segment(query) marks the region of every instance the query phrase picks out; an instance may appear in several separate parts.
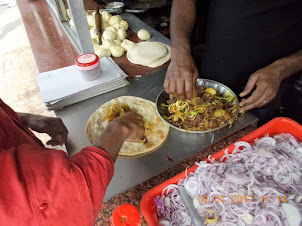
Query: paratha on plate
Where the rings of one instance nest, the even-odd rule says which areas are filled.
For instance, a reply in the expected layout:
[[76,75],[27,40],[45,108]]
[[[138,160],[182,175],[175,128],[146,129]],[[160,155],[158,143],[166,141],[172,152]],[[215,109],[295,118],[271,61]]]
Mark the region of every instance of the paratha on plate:
[[161,146],[167,137],[169,130],[169,126],[160,119],[156,113],[155,104],[148,100],[137,97],[131,96],[122,96],[111,100],[107,102],[101,106],[94,112],[88,120],[86,126],[86,132],[90,141],[91,141],[93,144],[98,137],[106,127],[110,121],[124,113],[124,112],[133,111],[143,117],[145,128],[145,135],[144,133],[146,139],[138,142],[133,142],[125,141],[121,148],[119,155],[132,156],[143,154],[152,151]]

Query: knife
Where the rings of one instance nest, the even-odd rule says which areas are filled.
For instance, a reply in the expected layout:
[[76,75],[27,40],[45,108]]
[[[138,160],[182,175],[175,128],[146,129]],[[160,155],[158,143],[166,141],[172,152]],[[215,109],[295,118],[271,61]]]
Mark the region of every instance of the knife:
[[184,187],[182,186],[178,186],[178,190],[181,197],[182,201],[184,204],[192,221],[192,224],[195,226],[202,226],[203,224],[203,222],[195,207],[194,207],[191,199],[187,193]]

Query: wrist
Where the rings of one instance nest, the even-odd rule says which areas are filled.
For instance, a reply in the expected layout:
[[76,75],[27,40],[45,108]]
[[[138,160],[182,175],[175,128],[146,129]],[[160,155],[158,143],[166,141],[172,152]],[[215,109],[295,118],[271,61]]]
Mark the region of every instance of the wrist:
[[124,140],[129,136],[130,130],[128,127],[120,123],[119,120],[115,120],[111,122],[106,129],[110,130],[109,131],[109,133],[113,133],[117,136],[121,138],[123,140]]
[[94,143],[93,146],[95,146],[105,151],[112,157],[113,161],[115,161],[117,157],[119,151],[122,145],[128,136],[129,134],[129,128],[120,124],[116,119],[109,124],[98,138]]
[[30,119],[31,115],[27,113],[23,113],[17,112],[17,113],[20,118],[22,122],[25,126],[28,126]]
[[180,67],[185,66],[189,64],[190,64],[193,59],[192,56],[191,51],[184,48],[180,48],[178,49],[172,49],[171,60],[171,62],[175,64]]
[[278,76],[279,79],[282,80],[290,75],[290,71],[286,64],[286,63],[281,60],[278,60],[271,64],[271,65],[276,72],[277,72]]
[[190,46],[188,46],[181,44],[183,45],[179,45],[174,47],[172,45],[171,50],[171,52],[172,56],[176,56],[191,55],[191,50]]

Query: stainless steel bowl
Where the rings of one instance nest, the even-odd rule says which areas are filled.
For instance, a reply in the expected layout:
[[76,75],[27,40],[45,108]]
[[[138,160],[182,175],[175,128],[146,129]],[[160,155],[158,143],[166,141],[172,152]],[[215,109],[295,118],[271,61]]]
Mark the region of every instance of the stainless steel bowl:
[[124,11],[125,5],[123,2],[110,2],[112,3],[108,3],[105,8],[105,10],[111,13],[117,14],[121,14]]
[[[165,119],[164,120],[163,116],[165,112],[165,108],[160,104],[164,103],[166,104],[169,99],[170,99],[168,94],[163,89],[159,94],[156,100],[156,110],[160,118],[170,126],[180,131],[192,133],[203,133],[212,132],[220,129],[230,124],[226,123],[220,126],[213,129],[200,131],[190,130],[186,130],[175,126],[170,123]],[[218,82],[212,80],[204,79],[197,79],[197,86],[204,86],[208,87],[213,88],[218,91],[223,95],[227,94],[235,97],[233,104],[239,104],[238,99],[234,92],[231,89],[224,85]],[[239,111],[237,111],[234,117],[238,115]]]
[[120,14],[124,12],[129,13],[137,14],[147,12],[148,10],[148,8],[142,9],[130,9],[126,8],[125,4],[122,2],[112,2],[107,4],[106,3],[105,9],[107,12],[115,14]]

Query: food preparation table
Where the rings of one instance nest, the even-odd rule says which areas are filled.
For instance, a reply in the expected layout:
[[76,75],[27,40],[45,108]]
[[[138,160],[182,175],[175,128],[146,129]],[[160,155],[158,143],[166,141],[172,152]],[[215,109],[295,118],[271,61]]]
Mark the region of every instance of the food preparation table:
[[[135,157],[118,157],[115,164],[115,169],[114,176],[107,189],[104,199],[105,201],[126,190],[156,175],[187,158],[217,142],[252,124],[257,123],[258,118],[248,112],[240,116],[231,128],[227,127],[215,132],[200,134],[194,134],[181,132],[170,127],[168,136],[164,144],[157,150],[147,154]],[[80,151],[85,147],[91,145],[85,132],[85,127],[87,120],[93,112],[106,102],[114,98],[121,96],[135,96],[147,99],[155,102],[158,95],[163,88],[163,83],[166,71],[166,68],[130,81],[130,85],[78,103],[64,108],[56,112],[56,115],[62,119],[69,131],[66,147],[70,156]]]

